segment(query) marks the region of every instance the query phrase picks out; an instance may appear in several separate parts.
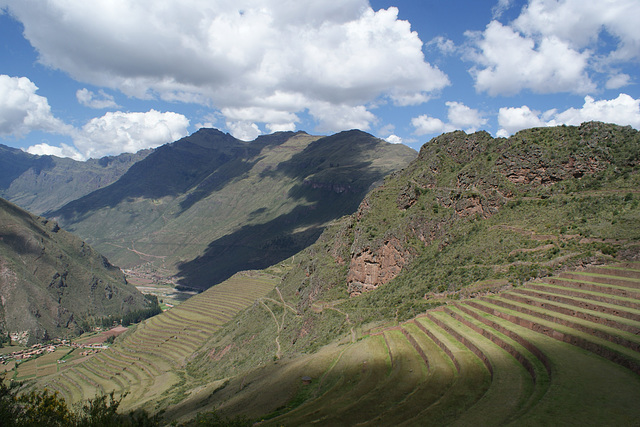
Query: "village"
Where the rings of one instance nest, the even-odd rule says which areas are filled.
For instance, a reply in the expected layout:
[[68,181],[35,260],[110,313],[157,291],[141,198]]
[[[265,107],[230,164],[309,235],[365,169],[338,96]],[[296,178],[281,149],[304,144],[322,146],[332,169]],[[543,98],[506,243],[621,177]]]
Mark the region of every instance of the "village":
[[[6,354],[0,354],[0,364],[4,365],[12,361],[21,362],[49,353],[53,353],[59,348],[68,348],[70,352],[76,350],[82,350],[76,355],[81,356],[86,356],[108,348],[110,344],[116,336],[126,331],[126,327],[117,326],[105,331],[100,328],[96,328],[93,332],[94,334],[88,339],[80,341],[72,341],[68,339],[56,339],[48,343],[36,343],[29,347],[20,349]],[[12,343],[20,343],[25,338],[19,333],[13,333],[10,335]],[[64,363],[64,360],[59,360],[58,363]]]
[[109,344],[102,343],[80,344],[82,343],[71,342],[68,340],[57,340],[52,343],[42,344],[35,344],[28,348],[10,353],[5,355],[0,355],[0,363],[3,364],[7,363],[11,360],[22,361],[30,359],[41,355],[45,353],[51,353],[60,347],[69,347],[72,349],[85,349],[79,354],[82,356],[88,355],[104,349],[108,348]]

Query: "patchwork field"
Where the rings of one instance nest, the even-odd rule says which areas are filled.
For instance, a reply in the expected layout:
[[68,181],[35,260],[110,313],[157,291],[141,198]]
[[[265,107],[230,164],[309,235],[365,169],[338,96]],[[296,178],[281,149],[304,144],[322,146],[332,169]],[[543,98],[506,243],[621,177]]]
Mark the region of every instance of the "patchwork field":
[[[576,273],[567,273],[493,295],[454,302],[427,312],[411,320],[341,344],[327,347],[315,354],[263,368],[250,375],[206,391],[208,401],[214,402],[221,412],[264,419],[264,425],[560,425],[639,425],[640,418],[640,263],[626,263],[610,267],[593,267]],[[310,376],[310,381],[301,381],[302,376]]]
[[161,314],[143,322],[117,339],[110,348],[99,353],[66,363],[58,374],[40,379],[40,386],[59,392],[70,403],[94,397],[98,393],[109,393],[113,391],[117,395],[126,396],[122,403],[122,408],[143,406],[150,401],[157,402],[162,400],[168,391],[184,382],[181,372],[187,358],[200,348],[210,335],[239,311],[265,295],[275,287],[276,279],[272,276],[260,273],[241,273],[212,288]]
[[70,352],[73,348],[62,346],[50,353],[46,353],[38,357],[18,363],[15,373],[12,377],[15,380],[22,381],[52,374],[58,372],[60,368],[58,361]]
[[[97,392],[124,394],[123,408],[143,407],[150,411],[166,407],[168,419],[181,421],[192,419],[197,412],[215,408],[225,415],[244,415],[268,425],[577,425],[637,425],[640,421],[640,300],[640,263],[628,263],[564,273],[495,294],[451,302],[402,323],[368,332],[360,331],[313,354],[281,359],[242,375],[190,387],[184,368],[192,356],[220,326],[245,307],[264,299],[275,286],[275,278],[265,275],[239,275],[138,326],[136,330],[120,337],[108,351],[60,365],[60,372],[46,377],[39,384],[60,392],[70,403],[91,397]],[[30,368],[47,369],[44,359]],[[29,374],[26,365],[19,373],[26,378]]]

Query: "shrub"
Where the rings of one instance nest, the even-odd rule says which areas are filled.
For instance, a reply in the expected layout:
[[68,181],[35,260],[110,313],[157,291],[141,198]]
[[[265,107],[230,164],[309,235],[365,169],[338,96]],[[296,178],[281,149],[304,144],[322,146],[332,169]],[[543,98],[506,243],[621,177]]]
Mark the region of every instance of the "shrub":
[[85,427],[154,426],[160,425],[160,414],[152,416],[143,411],[131,412],[127,414],[119,414],[117,410],[123,397],[115,399],[113,391],[110,395],[99,395],[87,401],[73,410],[69,408],[63,398],[56,392],[50,393],[46,388],[42,391],[32,391],[17,397],[15,390],[0,382],[0,416],[1,424],[8,427],[37,426],[81,426]]

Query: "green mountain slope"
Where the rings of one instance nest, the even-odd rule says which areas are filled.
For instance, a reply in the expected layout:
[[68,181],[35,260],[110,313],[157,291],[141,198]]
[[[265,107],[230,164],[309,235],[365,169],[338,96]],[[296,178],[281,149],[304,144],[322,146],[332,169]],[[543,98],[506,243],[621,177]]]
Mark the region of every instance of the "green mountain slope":
[[57,209],[67,203],[114,182],[127,171],[129,167],[149,154],[150,150],[144,150],[134,154],[125,154],[80,162],[67,158],[60,158],[52,156],[37,156],[26,153],[20,150],[0,145],[0,196],[35,214],[41,214],[46,211]]
[[[203,293],[181,312],[171,310],[146,322],[142,329],[122,338],[118,356],[106,352],[57,378],[43,378],[40,384],[51,384],[72,400],[91,395],[96,383],[106,390],[143,390],[144,402],[127,397],[126,406],[164,412],[165,422],[190,420],[199,412],[215,409],[224,415],[244,415],[268,425],[508,425],[589,424],[636,425],[640,419],[640,239],[640,132],[599,122],[576,126],[525,130],[508,139],[493,139],[486,133],[448,133],[425,143],[417,159],[367,194],[355,213],[332,221],[315,243],[291,257],[251,276],[262,291],[239,296],[243,288],[233,279],[226,283],[233,292],[202,305],[216,289]],[[133,355],[137,350],[174,363],[167,372]],[[108,371],[99,371],[100,361],[108,361]],[[170,387],[161,378],[172,378]]]
[[202,129],[193,135],[161,147],[129,169],[118,181],[47,214],[88,241],[120,266],[128,268],[143,266],[167,277],[176,276],[181,285],[206,289],[241,270],[263,268],[292,255],[314,242],[329,221],[354,211],[370,187],[390,172],[402,168],[415,157],[415,152],[405,146],[389,144],[361,131],[350,131],[327,137],[312,136],[302,132],[285,132],[262,136],[251,142],[244,142],[213,129]]
[[115,317],[146,308],[146,303],[142,294],[126,281],[122,272],[84,242],[60,228],[55,222],[33,215],[0,198],[0,296],[2,303],[0,307],[0,329],[5,333],[23,333],[24,339],[30,343],[58,337],[72,336],[80,330],[84,323],[110,316]]
[[[354,340],[378,326],[395,325],[437,306],[471,296],[487,294],[537,278],[595,263],[640,259],[640,134],[633,129],[599,123],[587,123],[579,127],[563,127],[525,130],[508,139],[494,139],[484,132],[468,135],[460,131],[443,135],[424,145],[417,159],[405,169],[386,178],[385,183],[368,194],[355,214],[334,222],[313,245],[277,267],[287,272],[271,299],[295,308],[296,314],[275,303],[270,305],[273,315],[259,304],[244,313],[241,318],[216,333],[188,369],[193,379],[206,378],[205,382],[227,377],[230,372],[251,372],[255,367],[269,365],[274,357],[288,360],[316,350],[338,338]],[[252,336],[251,345],[233,346],[215,363],[205,357],[207,348],[223,348]]]

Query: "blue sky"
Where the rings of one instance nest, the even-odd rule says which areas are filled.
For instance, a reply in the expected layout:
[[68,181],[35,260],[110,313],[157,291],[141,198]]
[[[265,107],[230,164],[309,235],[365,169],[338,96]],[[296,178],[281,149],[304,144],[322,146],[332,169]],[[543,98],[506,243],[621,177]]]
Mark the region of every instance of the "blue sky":
[[495,136],[507,136],[525,128],[600,120],[640,128],[640,25],[640,3],[636,0],[446,0],[345,0],[330,2],[323,0],[192,0],[82,1],[0,0],[0,143],[38,154],[51,154],[79,159],[130,152],[171,142],[204,127],[216,127],[246,141],[277,130],[304,130],[313,134],[329,134],[356,127],[395,143],[404,143],[416,149],[433,137],[450,130],[486,130]]

